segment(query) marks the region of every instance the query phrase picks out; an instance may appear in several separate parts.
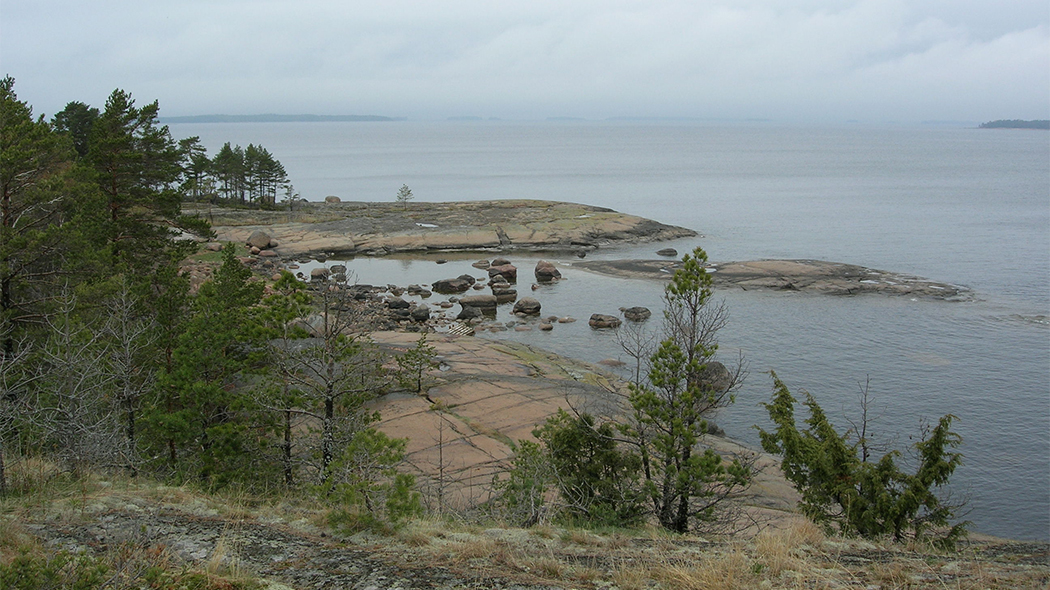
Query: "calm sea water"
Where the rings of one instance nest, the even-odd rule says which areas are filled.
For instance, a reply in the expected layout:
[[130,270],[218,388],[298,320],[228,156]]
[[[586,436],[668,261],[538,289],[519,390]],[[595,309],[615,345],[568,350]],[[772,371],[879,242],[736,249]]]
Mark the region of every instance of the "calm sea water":
[[[1050,134],[1036,131],[846,127],[836,128],[594,123],[402,123],[173,125],[176,137],[199,135],[212,155],[225,142],[262,144],[284,163],[292,181],[305,198],[392,201],[401,184],[409,185],[418,201],[536,198],[595,204],[695,229],[704,236],[672,244],[682,252],[702,245],[714,261],[772,258],[814,258],[852,263],[969,286],[978,295],[975,302],[955,303],[876,296],[841,298],[795,293],[724,291],[732,317],[721,337],[721,355],[731,360],[742,352],[752,372],[735,405],[718,419],[730,435],[758,444],[753,424],[768,425],[760,402],[769,400],[771,368],[794,390],[810,390],[841,427],[857,415],[860,386],[869,378],[877,433],[886,443],[910,444],[921,423],[951,412],[963,441],[964,463],[953,479],[953,494],[969,497],[970,518],[980,532],[1025,539],[1050,539],[1050,214]],[[585,319],[592,313],[615,313],[620,306],[660,307],[661,284],[595,276],[571,268],[569,258],[559,260],[568,280],[535,292],[547,313]],[[610,333],[591,331],[583,321],[557,326],[553,332],[505,332],[490,337],[513,338],[593,361],[622,356]],[[438,266],[433,260],[357,259],[349,263],[361,283],[425,283],[471,271],[468,257]],[[590,258],[653,257],[653,246],[593,254]],[[512,257],[527,274],[534,257]]]

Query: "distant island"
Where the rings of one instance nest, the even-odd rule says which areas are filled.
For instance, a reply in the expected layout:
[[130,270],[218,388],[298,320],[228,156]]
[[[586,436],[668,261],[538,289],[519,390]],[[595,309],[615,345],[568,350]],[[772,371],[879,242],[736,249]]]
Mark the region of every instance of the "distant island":
[[293,115],[266,114],[252,115],[227,115],[217,114],[211,115],[161,117],[160,122],[165,124],[188,123],[269,123],[300,122],[380,122],[403,121],[407,119],[403,117],[391,117],[372,115],[311,115],[307,114]]
[[986,122],[979,125],[979,128],[986,129],[1039,129],[1050,130],[1050,120],[997,120]]

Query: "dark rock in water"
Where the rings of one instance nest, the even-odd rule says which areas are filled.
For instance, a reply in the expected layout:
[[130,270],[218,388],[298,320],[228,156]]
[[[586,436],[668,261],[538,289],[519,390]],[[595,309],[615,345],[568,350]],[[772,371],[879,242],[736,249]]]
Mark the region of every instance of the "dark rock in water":
[[469,282],[472,286],[477,280],[472,275],[468,274],[463,274],[456,278]]
[[331,272],[336,273],[346,273],[347,269],[346,265],[337,264],[330,267]]
[[411,304],[407,301],[399,297],[388,299],[387,298],[386,303],[387,307],[391,309],[408,309]]
[[470,320],[483,317],[483,313],[481,309],[477,307],[467,306],[463,306],[462,309],[455,319],[460,320]]
[[632,321],[637,322],[645,321],[651,317],[652,313],[648,308],[639,306],[622,309],[625,318]]
[[434,292],[443,294],[460,293],[468,290],[474,283],[473,276],[469,282],[461,277],[452,279],[442,279],[435,282],[431,285]]
[[498,303],[506,303],[514,301],[517,299],[517,292],[515,289],[505,288],[494,288],[492,290],[492,294],[495,296]]
[[458,301],[463,307],[474,307],[484,309],[490,309],[495,310],[498,301],[494,295],[471,295],[462,297]]
[[527,315],[538,315],[541,309],[541,305],[539,301],[531,297],[524,297],[516,302],[513,308],[513,313],[521,313]]
[[499,275],[511,282],[516,282],[517,274],[517,268],[510,264],[506,264],[502,265],[494,265],[488,268],[488,273],[491,278]]
[[511,263],[510,261],[501,257],[499,257],[492,260],[490,266],[497,266],[510,265]]
[[548,282],[562,278],[562,276],[560,272],[553,263],[545,260],[540,260],[536,265],[534,273],[535,272],[536,279],[541,282]]
[[589,325],[593,328],[615,328],[620,326],[622,322],[618,317],[604,314],[592,314],[589,320]]
[[538,328],[542,331],[552,331],[553,329],[553,324],[549,322],[541,322]]
[[413,320],[419,322],[424,322],[430,319],[430,310],[428,305],[422,303],[411,309],[410,315]]
[[311,270],[310,274],[311,280],[322,280],[326,279],[329,275],[329,270],[323,267],[319,267]]
[[677,257],[678,253],[676,249],[672,248],[665,248],[657,251],[657,255],[668,257]]
[[473,267],[484,270],[489,268],[490,264],[488,260],[479,260],[471,264]]
[[447,264],[449,260],[445,259],[438,259],[434,262],[439,265]]

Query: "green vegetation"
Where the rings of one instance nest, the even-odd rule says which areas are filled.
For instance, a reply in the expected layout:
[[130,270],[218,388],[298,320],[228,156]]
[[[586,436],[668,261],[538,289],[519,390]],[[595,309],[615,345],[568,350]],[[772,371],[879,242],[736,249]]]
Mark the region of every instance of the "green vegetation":
[[906,473],[896,462],[902,454],[898,451],[889,452],[876,462],[869,460],[869,441],[864,423],[857,432],[849,431],[839,435],[814,398],[807,391],[805,403],[811,416],[806,420],[807,427],[799,431],[794,415],[795,400],[783,382],[773,373],[774,393],[772,401],[765,405],[776,428],[771,433],[760,429],[763,448],[768,452],[783,455],[782,467],[785,474],[802,495],[801,509],[804,514],[831,531],[871,538],[891,536],[896,540],[932,538],[937,544],[950,547],[965,533],[965,523],[950,524],[960,506],[945,502],[935,492],[945,484],[961,461],[961,454],[951,450],[961,443],[960,437],[950,430],[953,416],[947,415],[941,418],[936,426],[924,430],[920,439],[914,446],[917,464],[914,473]]
[[[287,181],[265,149],[226,146],[211,160],[193,139],[177,143],[159,122],[157,102],[138,107],[129,93],[114,91],[102,111],[73,102],[50,123],[34,116],[6,77],[0,88],[0,502],[34,496],[49,503],[40,487],[8,476],[34,465],[47,465],[49,481],[67,480],[83,486],[98,472],[136,482],[163,481],[215,493],[239,492],[255,498],[280,495],[323,508],[328,523],[345,531],[394,531],[422,513],[424,504],[413,476],[402,470],[407,441],[377,431],[378,414],[368,404],[397,385],[421,394],[429,388],[436,352],[425,336],[393,360],[369,338],[375,316],[342,277],[303,283],[287,272],[268,286],[243,265],[233,244],[214,256],[211,276],[194,290],[181,265],[196,254],[196,242],[180,237],[212,235],[204,219],[183,214],[182,204],[191,199],[274,207],[276,188]],[[520,441],[510,469],[496,477],[488,513],[529,526],[557,519],[591,527],[637,526],[649,521],[676,535],[696,530],[727,532],[739,525],[728,502],[751,483],[751,458],[718,453],[705,442],[713,414],[731,403],[745,371],[716,362],[717,334],[728,318],[724,305],[713,304],[705,252],[699,248],[685,256],[664,293],[664,328],[658,337],[623,330],[622,347],[636,362],[621,416],[611,419],[561,411],[533,432],[538,441]],[[783,390],[768,407],[778,430],[762,436],[767,449],[784,454],[785,472],[804,494],[806,515],[851,534],[920,538],[946,525],[954,510],[932,495],[960,462],[948,415],[914,447],[922,461],[915,475],[896,467],[893,454],[872,465],[830,427],[814,402],[809,430],[795,430],[790,394]],[[91,587],[134,571],[123,587],[186,588],[251,588],[251,581],[188,569],[175,573],[151,547],[129,547],[125,556],[48,553],[29,540],[8,546],[0,529],[0,585],[7,587]],[[505,435],[462,417],[466,425],[509,445]],[[397,201],[406,208],[412,192],[404,185]],[[942,537],[951,541],[963,530],[959,524]],[[447,484],[441,455],[439,489]],[[532,352],[515,351],[527,363]]]
[[395,201],[399,204],[401,204],[405,210],[407,210],[409,201],[411,201],[414,197],[410,188],[406,185],[402,185],[402,187],[398,191],[395,197]]
[[996,120],[994,121],[986,122],[979,125],[979,128],[986,129],[1002,128],[1021,129],[1050,129],[1050,120]]
[[[276,187],[286,181],[282,167],[263,148],[225,148],[211,161],[193,139],[177,143],[158,121],[158,103],[139,106],[125,91],[115,90],[101,112],[74,101],[49,124],[16,96],[12,78],[0,83],[0,222],[0,497],[9,494],[7,467],[44,457],[76,479],[96,470],[119,470],[129,475],[195,483],[207,489],[294,490],[348,510],[360,509],[379,520],[413,514],[420,500],[411,492],[412,478],[393,472],[403,457],[404,440],[384,437],[372,427],[378,416],[363,405],[389,387],[394,380],[368,336],[368,314],[353,302],[347,283],[332,281],[314,290],[286,274],[263,300],[264,286],[239,259],[235,247],[228,244],[210,278],[193,292],[179,265],[197,251],[196,240],[179,239],[183,233],[207,237],[212,233],[204,219],[182,215],[182,201],[194,197],[273,206]],[[220,190],[210,193],[211,174],[222,180]]]
[[717,332],[726,322],[725,306],[710,304],[711,280],[705,269],[706,253],[699,248],[683,257],[683,263],[665,289],[665,327],[663,338],[654,349],[651,338],[639,338],[642,345],[630,346],[624,341],[624,349],[636,359],[638,368],[627,401],[629,406],[627,420],[599,422],[587,413],[559,413],[533,434],[543,442],[543,461],[529,458],[541,451],[532,443],[521,442],[506,492],[511,493],[508,506],[519,513],[525,505],[526,522],[535,521],[547,487],[557,487],[562,515],[597,525],[635,525],[648,514],[669,532],[684,533],[694,529],[727,531],[738,525],[727,501],[750,486],[752,458],[726,457],[703,445],[712,413],[733,402],[734,392],[744,375],[741,366],[732,372],[711,359],[717,350]]

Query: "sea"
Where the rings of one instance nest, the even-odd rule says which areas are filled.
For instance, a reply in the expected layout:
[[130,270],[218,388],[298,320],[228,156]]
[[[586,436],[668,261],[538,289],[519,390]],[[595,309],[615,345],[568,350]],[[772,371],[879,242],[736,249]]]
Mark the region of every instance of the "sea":
[[[948,488],[953,500],[966,500],[965,518],[977,532],[1017,539],[1050,541],[1050,133],[1036,130],[983,129],[929,125],[783,125],[766,122],[717,123],[666,121],[399,121],[395,122],[174,124],[169,127],[176,138],[199,136],[211,156],[225,143],[262,145],[284,164],[296,191],[312,202],[336,195],[345,201],[393,201],[401,185],[409,186],[416,202],[503,199],[541,199],[597,205],[696,230],[699,237],[588,252],[587,259],[656,258],[655,250],[669,246],[683,253],[702,246],[714,262],[766,259],[818,259],[854,264],[969,287],[973,296],[962,302],[875,294],[847,297],[724,288],[714,295],[729,308],[729,322],[719,335],[719,359],[731,364],[743,359],[749,374],[734,403],[716,418],[727,434],[758,448],[757,427],[771,427],[762,404],[771,398],[773,370],[796,395],[808,390],[842,430],[860,422],[862,391],[868,390],[869,432],[879,449],[901,449],[906,460],[921,431],[945,414],[953,414],[963,459]],[[480,337],[514,339],[587,361],[628,360],[612,332],[589,329],[586,320],[593,313],[617,314],[620,307],[647,306],[655,312],[649,329],[658,330],[663,282],[598,276],[573,267],[573,252],[508,255],[523,273],[518,292],[539,298],[544,314],[579,318],[551,330],[484,332]],[[483,275],[469,264],[492,253],[355,259],[345,261],[358,282],[372,284],[423,284],[468,272]],[[540,256],[558,263],[566,280],[529,291],[531,268]],[[498,317],[511,322],[510,306],[503,306]]]

